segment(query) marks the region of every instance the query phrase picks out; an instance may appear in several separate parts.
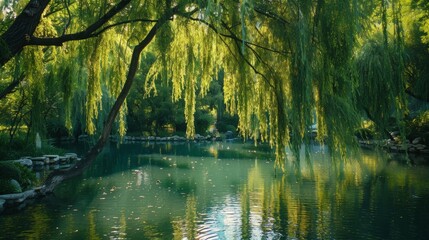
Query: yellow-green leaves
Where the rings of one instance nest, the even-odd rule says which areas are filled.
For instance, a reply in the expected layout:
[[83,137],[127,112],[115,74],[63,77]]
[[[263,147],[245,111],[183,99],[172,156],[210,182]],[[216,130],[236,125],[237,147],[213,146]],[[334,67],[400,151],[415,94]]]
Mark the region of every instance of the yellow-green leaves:
[[[194,118],[196,99],[197,94],[204,95],[208,90],[210,82],[217,74],[224,55],[222,47],[218,45],[219,37],[204,24],[180,17],[177,17],[161,29],[160,35],[157,35],[157,49],[155,49],[157,55],[157,59],[148,72],[146,82],[146,92],[156,92],[154,81],[166,81],[165,84],[172,84],[172,100],[175,101],[184,98],[186,107],[184,113],[187,126],[187,136],[193,138],[195,134],[194,125]],[[169,35],[165,40],[165,34]]]
[[102,94],[100,73],[100,67],[102,59],[100,57],[100,51],[99,49],[101,41],[101,38],[99,38],[94,41],[92,48],[87,49],[92,52],[91,56],[88,60],[87,64],[88,72],[87,86],[86,107],[86,130],[88,134],[93,135],[96,130],[96,126],[93,120],[98,117],[98,113],[102,110],[102,106],[101,102],[102,98]]

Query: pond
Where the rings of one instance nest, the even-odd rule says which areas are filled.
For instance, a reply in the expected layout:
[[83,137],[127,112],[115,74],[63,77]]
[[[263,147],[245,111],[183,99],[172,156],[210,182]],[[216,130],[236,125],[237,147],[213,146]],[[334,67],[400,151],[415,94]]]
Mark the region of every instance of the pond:
[[272,149],[264,145],[256,147],[252,144],[212,142],[206,143],[135,143],[107,146],[90,168],[82,175],[62,183],[53,194],[34,203],[17,213],[0,215],[1,238],[8,239],[429,239],[429,167],[424,165],[410,166],[392,156],[380,153],[363,151],[361,155],[343,161],[333,160],[323,146],[311,145],[312,165],[302,159],[299,166],[291,162],[286,164],[287,171],[283,174],[274,168],[274,155]]

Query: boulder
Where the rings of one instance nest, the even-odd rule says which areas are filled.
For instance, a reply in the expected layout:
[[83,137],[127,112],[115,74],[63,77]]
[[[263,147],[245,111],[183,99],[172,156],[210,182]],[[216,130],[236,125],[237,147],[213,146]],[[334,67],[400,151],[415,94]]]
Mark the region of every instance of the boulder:
[[182,141],[183,140],[182,137],[175,135],[173,137],[172,135],[172,140],[175,141]]
[[227,139],[231,139],[234,138],[234,133],[231,131],[227,131],[225,134],[225,138]]
[[31,158],[32,161],[34,166],[43,166],[45,163],[46,157],[35,157]]
[[75,153],[66,153],[63,155],[67,157],[71,160],[76,160],[77,158],[77,154]]
[[15,190],[14,194],[15,193],[21,193],[22,191],[22,189],[18,181],[14,179],[12,179],[9,181],[11,185],[11,187],[12,185]]
[[45,163],[47,164],[54,164],[58,163],[59,159],[59,155],[44,155],[43,157],[47,158],[45,159]]
[[36,168],[40,168],[44,166],[45,165],[44,161],[33,161],[33,167]]
[[70,162],[70,157],[66,156],[60,156],[59,159],[60,164],[66,164]]
[[28,167],[32,167],[33,165],[33,161],[32,163],[31,159],[18,159],[20,160],[15,160],[12,162],[17,163],[18,163],[22,165]]

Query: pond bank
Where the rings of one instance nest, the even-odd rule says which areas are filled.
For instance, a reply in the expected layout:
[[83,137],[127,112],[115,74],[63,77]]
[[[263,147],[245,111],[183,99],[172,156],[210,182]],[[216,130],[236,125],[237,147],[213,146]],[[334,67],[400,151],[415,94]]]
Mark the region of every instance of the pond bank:
[[[37,157],[31,157],[25,156],[20,159],[16,160],[2,161],[5,162],[10,162],[15,164],[19,164],[28,168],[35,172],[36,177],[39,181],[43,182],[43,177],[45,177],[51,172],[55,170],[61,169],[66,170],[72,168],[80,158],[74,153],[67,153],[63,156],[55,155],[45,155]],[[0,213],[6,210],[23,209],[27,205],[28,201],[33,199],[38,196],[42,195],[41,192],[43,192],[45,185],[34,187],[26,191],[22,191],[20,186],[14,178],[9,180],[15,182],[19,185],[15,188],[16,192],[5,194],[0,194]]]
[[416,139],[411,142],[409,141],[404,142],[406,143],[401,143],[388,139],[390,140],[359,140],[359,143],[361,147],[373,149],[378,147],[388,151],[389,152],[396,152],[407,153],[420,154],[429,155],[429,148],[427,145],[420,143],[420,139]]

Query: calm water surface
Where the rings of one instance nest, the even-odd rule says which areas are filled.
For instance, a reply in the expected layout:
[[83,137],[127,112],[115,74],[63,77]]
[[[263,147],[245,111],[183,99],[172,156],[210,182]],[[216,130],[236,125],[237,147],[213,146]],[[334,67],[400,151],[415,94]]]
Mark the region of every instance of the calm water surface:
[[299,166],[291,162],[286,164],[287,173],[275,175],[272,149],[265,146],[255,147],[251,144],[217,143],[144,144],[114,145],[107,147],[92,166],[81,176],[65,182],[56,189],[55,194],[34,203],[18,213],[0,215],[1,238],[6,239],[429,239],[429,168],[425,166],[408,166],[393,157],[365,151],[360,157],[351,157],[346,161],[333,161],[323,147],[314,146],[310,149],[313,161],[311,165],[302,160]]

